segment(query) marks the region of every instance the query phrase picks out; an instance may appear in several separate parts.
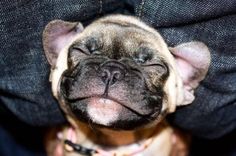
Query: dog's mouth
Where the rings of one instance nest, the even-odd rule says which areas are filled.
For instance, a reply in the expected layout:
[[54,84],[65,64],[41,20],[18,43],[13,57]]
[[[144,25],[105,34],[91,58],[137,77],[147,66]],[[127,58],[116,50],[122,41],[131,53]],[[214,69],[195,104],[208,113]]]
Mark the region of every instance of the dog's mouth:
[[93,122],[99,124],[108,126],[118,120],[121,114],[122,110],[129,107],[125,107],[120,103],[111,99],[99,97],[92,97],[86,99],[87,101],[87,113],[92,121]]
[[66,99],[66,100],[69,104],[70,108],[75,116],[80,120],[96,126],[105,127],[115,129],[122,129],[129,130],[134,129],[141,126],[146,123],[152,121],[156,119],[156,114],[160,113],[158,111],[154,113],[152,112],[146,113],[145,111],[144,113],[140,112],[134,108],[131,107],[126,104],[115,99],[107,96],[88,96],[90,97],[86,97],[74,99]]

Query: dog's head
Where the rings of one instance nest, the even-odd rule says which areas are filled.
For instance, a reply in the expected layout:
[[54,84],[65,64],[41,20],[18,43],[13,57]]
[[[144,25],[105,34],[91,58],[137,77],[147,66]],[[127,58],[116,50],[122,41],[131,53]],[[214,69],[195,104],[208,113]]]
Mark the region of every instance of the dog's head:
[[87,123],[114,129],[118,129],[129,130],[157,123],[166,113],[175,111],[175,106],[189,104],[194,100],[193,90],[205,76],[210,62],[210,55],[208,49],[203,43],[197,42],[186,43],[173,48],[168,48],[161,36],[156,31],[135,18],[121,15],[114,15],[97,20],[85,28],[79,23],[73,23],[56,20],[49,23],[44,30],[43,38],[44,48],[48,60],[52,68],[51,77],[53,94],[59,101],[62,108],[72,123],[76,123],[77,120]]

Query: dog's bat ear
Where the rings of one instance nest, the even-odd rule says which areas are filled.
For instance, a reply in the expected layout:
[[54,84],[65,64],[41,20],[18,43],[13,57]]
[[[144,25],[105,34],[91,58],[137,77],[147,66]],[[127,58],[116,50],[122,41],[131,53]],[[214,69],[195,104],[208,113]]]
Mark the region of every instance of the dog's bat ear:
[[194,89],[198,86],[200,81],[202,81],[205,77],[209,67],[210,63],[210,53],[207,47],[204,43],[200,42],[188,42],[190,43],[185,43],[169,49],[174,56],[176,61],[177,69],[183,81],[184,95],[184,100],[182,104],[180,105],[185,105],[191,103],[194,99]]
[[81,23],[77,22],[68,22],[60,20],[53,20],[55,21],[51,21],[45,28],[43,34],[43,46],[47,59],[49,63],[52,67],[53,68],[55,67],[56,61],[59,54],[65,45],[67,45],[75,35],[82,32],[84,28],[83,27]]

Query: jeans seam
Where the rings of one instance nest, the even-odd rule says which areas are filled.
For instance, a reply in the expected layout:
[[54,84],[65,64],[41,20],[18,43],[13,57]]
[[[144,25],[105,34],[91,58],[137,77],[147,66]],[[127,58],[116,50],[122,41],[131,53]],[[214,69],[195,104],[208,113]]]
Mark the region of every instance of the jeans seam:
[[139,6],[138,15],[139,18],[142,18],[143,14],[143,11],[144,7],[143,7],[145,3],[145,0],[142,0]]
[[103,0],[99,0],[99,14],[102,14],[103,10]]

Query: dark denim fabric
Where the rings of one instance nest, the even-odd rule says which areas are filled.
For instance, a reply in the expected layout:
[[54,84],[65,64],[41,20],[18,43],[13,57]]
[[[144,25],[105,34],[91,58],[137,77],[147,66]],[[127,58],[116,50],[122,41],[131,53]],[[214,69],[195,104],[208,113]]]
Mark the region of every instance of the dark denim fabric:
[[44,138],[44,134],[45,128],[37,127],[30,126],[11,115],[9,114],[0,114],[0,156],[46,156],[43,144]]
[[191,151],[190,149],[191,156],[236,156],[236,134],[236,130],[235,130],[230,133],[226,135],[223,137],[211,140],[200,138],[195,137],[192,142]]
[[[178,109],[178,111],[170,117],[170,121],[182,128],[188,130],[195,135],[208,138],[216,138],[224,135],[235,129],[236,125],[236,0],[223,0],[219,1],[211,0],[139,0],[57,0],[53,1],[45,0],[1,0],[0,3],[0,69],[0,106],[3,105],[9,110],[8,114],[12,113],[25,122],[32,125],[54,125],[65,121],[61,112],[55,100],[52,96],[48,80],[49,72],[49,66],[44,55],[42,48],[42,32],[45,25],[50,21],[54,19],[61,19],[71,21],[80,21],[86,25],[96,18],[111,13],[123,13],[136,15],[159,31],[170,46],[176,45],[180,43],[195,40],[203,41],[208,45],[211,51],[212,61],[210,68],[209,73],[196,92],[196,99],[192,105]],[[6,134],[0,127],[0,134]]]

